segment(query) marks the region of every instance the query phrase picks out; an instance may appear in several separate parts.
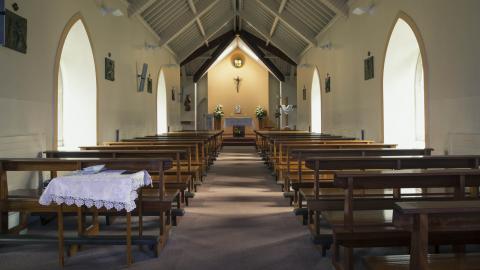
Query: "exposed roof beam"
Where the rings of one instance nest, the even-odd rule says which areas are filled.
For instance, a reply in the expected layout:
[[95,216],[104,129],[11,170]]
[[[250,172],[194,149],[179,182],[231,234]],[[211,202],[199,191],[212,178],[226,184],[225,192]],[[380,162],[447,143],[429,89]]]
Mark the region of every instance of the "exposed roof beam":
[[343,16],[348,16],[349,12],[349,8],[346,1],[344,0],[320,0],[322,3],[332,10],[337,14],[339,14]]
[[156,0],[134,0],[136,1],[131,1],[129,5],[127,10],[128,12],[128,16],[130,17],[140,14],[156,2]]
[[285,77],[283,73],[276,67],[270,59],[265,58],[265,54],[262,51],[258,46],[259,45],[256,41],[251,39],[249,36],[243,34],[246,32],[242,32],[241,35],[242,40],[247,44],[247,45],[257,56],[268,68],[277,79],[283,82],[285,81]]
[[[199,17],[197,17],[196,20],[197,25],[204,39],[205,44],[208,46],[208,39],[207,41],[206,36],[204,28]],[[188,0],[188,3],[191,10],[194,15],[198,14],[195,6],[193,0]]]
[[[268,34],[264,32],[254,25],[256,25],[257,24],[254,18],[244,12],[243,12],[241,13],[240,13],[242,17],[246,22],[251,27],[257,32],[266,40],[268,39]],[[283,50],[283,51],[288,57],[292,59],[297,59],[291,56],[295,53],[293,53],[289,51],[285,51],[283,47],[279,44],[274,43],[274,41],[271,41],[270,43]]]
[[299,28],[298,23],[293,22],[294,17],[288,17],[288,18],[274,10],[274,3],[270,0],[256,0],[257,3],[266,10],[270,12],[273,16],[277,17],[293,32],[298,36],[300,37],[311,46],[315,46],[316,45],[316,41],[315,41],[313,36],[310,36],[299,30]]
[[[269,37],[266,42],[266,45],[270,45],[269,44],[274,33],[276,29],[279,19],[279,18],[280,17],[276,16],[273,23],[272,24],[269,34]],[[284,11],[283,10],[285,7],[288,0],[282,0],[282,1],[278,10],[278,14],[280,14]]]
[[177,37],[181,34],[200,18],[202,16],[207,12],[213,8],[220,0],[212,0],[209,5],[208,5],[202,10],[198,12],[197,13],[192,19],[179,29],[174,29],[173,27],[167,28],[170,30],[162,35],[161,36],[162,40],[160,44],[160,46],[167,44]]
[[239,0],[232,0],[233,14],[234,18],[233,23],[233,31],[237,31],[237,1]]
[[280,58],[291,65],[297,66],[296,65],[298,64],[293,60],[287,55],[279,49],[272,45],[273,44],[266,45],[264,41],[263,40],[248,32],[242,30],[241,35],[246,36],[257,44],[257,46],[267,51]]
[[237,10],[238,22],[238,31],[241,31],[242,29],[242,23],[241,14],[239,14],[239,10],[240,11],[244,9],[244,4],[243,0],[238,0],[239,2],[239,6]]
[[[232,18],[230,17],[225,17],[224,20],[221,21],[214,27],[211,28],[215,30],[210,33],[208,33],[206,39],[209,40],[214,36],[220,31],[225,28],[225,26],[229,23]],[[203,44],[201,43],[193,50],[192,51],[194,52],[199,49],[203,47],[209,48],[208,49],[208,50],[215,47],[217,45],[213,45],[210,43],[214,41],[209,41],[208,46],[204,46],[207,44]],[[233,33],[233,31],[227,31],[226,33]],[[188,55],[192,52],[189,51],[187,55]],[[217,40],[218,40],[218,38],[214,39]],[[184,55],[180,56],[183,57],[184,57]],[[219,43],[214,43],[217,44]],[[221,35],[224,35],[225,33],[224,34]]]
[[210,67],[230,44],[234,39],[236,35],[233,35],[229,38],[223,39],[221,42],[212,54],[211,58],[206,60],[202,65],[195,73],[193,79],[194,82],[198,82],[208,70]]
[[213,48],[219,45],[223,40],[228,39],[229,39],[236,36],[235,35],[233,31],[230,31],[222,35],[211,41],[210,40],[209,46],[204,45],[199,48],[193,52],[183,60],[180,64],[182,66],[187,64],[193,60],[207,52]]

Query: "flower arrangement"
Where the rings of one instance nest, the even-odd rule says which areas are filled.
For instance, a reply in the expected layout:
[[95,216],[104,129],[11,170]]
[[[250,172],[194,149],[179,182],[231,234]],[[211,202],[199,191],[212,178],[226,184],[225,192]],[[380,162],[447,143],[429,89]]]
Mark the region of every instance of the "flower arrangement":
[[214,109],[213,114],[214,118],[217,119],[221,119],[224,115],[223,109],[223,105],[219,104],[217,104]]
[[262,119],[266,116],[267,113],[263,106],[258,105],[256,108],[255,112],[255,116],[256,114],[257,119],[261,120]]

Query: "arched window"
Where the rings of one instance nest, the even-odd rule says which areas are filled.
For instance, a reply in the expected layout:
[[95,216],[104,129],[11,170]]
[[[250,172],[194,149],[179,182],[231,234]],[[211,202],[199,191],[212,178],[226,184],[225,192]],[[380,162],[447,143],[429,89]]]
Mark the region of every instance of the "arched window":
[[414,30],[415,28],[410,19],[403,19],[401,16],[396,22],[389,41],[386,53],[383,74],[383,85],[384,143],[394,143],[403,148],[421,148],[425,147],[425,107],[424,98],[425,94],[424,85],[424,64],[421,46]]
[[159,74],[159,76],[157,88],[157,134],[165,133],[168,131],[167,114],[167,92],[165,78],[163,70],[161,70]]
[[311,91],[311,131],[314,132],[321,133],[321,86],[319,74],[317,69],[315,67],[313,74],[312,84]]
[[76,15],[67,25],[64,31],[57,55],[57,67],[56,118],[56,136],[57,140],[56,145],[58,149],[75,149],[81,146],[94,145],[97,143],[97,89],[96,72],[93,53],[89,37],[84,24],[80,16]]

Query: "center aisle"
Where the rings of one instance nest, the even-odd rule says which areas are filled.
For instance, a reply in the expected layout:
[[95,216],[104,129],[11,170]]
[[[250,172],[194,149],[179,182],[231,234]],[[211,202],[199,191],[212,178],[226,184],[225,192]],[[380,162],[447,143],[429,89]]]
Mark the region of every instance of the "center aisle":
[[172,230],[171,238],[162,252],[158,261],[163,269],[292,269],[331,269],[329,259],[322,258],[320,253],[310,240],[310,233],[295,217],[290,206],[271,177],[270,173],[256,153],[254,147],[225,147],[208,174],[207,180],[199,189],[178,226]]

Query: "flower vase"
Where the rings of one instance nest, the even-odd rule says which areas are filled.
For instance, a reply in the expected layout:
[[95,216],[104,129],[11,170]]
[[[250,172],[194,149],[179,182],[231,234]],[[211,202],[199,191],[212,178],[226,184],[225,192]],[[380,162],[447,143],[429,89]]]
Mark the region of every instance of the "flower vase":
[[262,130],[264,127],[264,119],[260,118],[259,120],[258,118],[259,130]]
[[220,130],[221,128],[221,118],[214,118],[214,130]]

